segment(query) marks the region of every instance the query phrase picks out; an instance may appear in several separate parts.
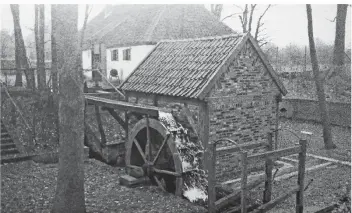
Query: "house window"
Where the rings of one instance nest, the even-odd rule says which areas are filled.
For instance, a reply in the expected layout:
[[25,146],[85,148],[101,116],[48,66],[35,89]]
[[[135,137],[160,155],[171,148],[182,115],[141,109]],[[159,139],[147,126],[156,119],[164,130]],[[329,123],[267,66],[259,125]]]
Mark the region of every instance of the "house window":
[[118,61],[118,50],[113,50],[111,53],[112,62],[113,61]]
[[130,61],[131,59],[131,49],[130,48],[128,49],[123,50],[123,60],[125,60]]

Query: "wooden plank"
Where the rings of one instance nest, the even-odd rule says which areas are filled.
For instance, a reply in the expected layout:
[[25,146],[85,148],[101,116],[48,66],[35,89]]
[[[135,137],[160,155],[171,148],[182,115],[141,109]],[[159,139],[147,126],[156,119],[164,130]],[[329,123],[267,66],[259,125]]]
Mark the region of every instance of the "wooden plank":
[[[267,158],[265,164],[265,175],[266,179],[265,182],[265,186],[263,198],[263,203],[266,203],[270,201],[271,200],[272,188],[272,174],[273,164],[273,160],[269,158]],[[268,151],[272,151],[273,149],[273,135],[272,133],[268,133],[267,136],[268,143],[268,147],[267,149]]]
[[247,177],[248,173],[247,169],[248,165],[247,156],[248,155],[246,151],[242,152],[241,153],[241,161],[242,173],[241,178],[242,176],[241,185],[241,213],[246,213],[247,211]]
[[281,157],[290,155],[298,153],[301,151],[301,146],[296,146],[287,148],[283,149],[280,149],[278,150],[261,153],[249,156],[248,157],[248,161],[255,161],[260,160],[266,158],[275,159]]
[[292,189],[288,192],[274,200],[271,201],[259,207],[257,210],[253,211],[253,213],[263,213],[268,211],[275,207],[278,204],[282,202],[288,198],[299,190],[299,187],[295,187],[297,188]]
[[124,128],[126,128],[126,124],[124,120],[113,110],[115,109],[104,107],[102,107],[103,112],[105,110],[109,112],[111,116],[113,116],[116,121],[125,129],[123,130],[127,130]]
[[218,153],[219,154],[223,152],[238,152],[242,150],[247,150],[256,148],[264,146],[266,146],[269,144],[265,141],[261,141],[263,142],[253,142],[245,143],[237,145],[230,146],[218,148],[216,150]]
[[176,96],[172,96],[157,94],[145,93],[133,91],[124,91],[130,96],[139,97],[144,98],[153,99],[154,95],[155,97],[156,95],[158,102],[174,102],[185,103],[195,105],[197,106],[204,101],[198,99],[183,97]]
[[297,183],[299,187],[299,190],[297,191],[296,198],[296,213],[303,213],[303,199],[304,187],[305,169],[306,152],[307,146],[307,141],[305,140],[300,140],[299,142],[301,147],[301,151],[299,154],[298,159],[299,157],[298,172],[298,178]]
[[159,173],[164,174],[172,175],[178,177],[182,176],[182,174],[176,172],[165,170],[154,168],[153,168],[155,172],[161,174]]
[[208,170],[208,204],[209,212],[211,213],[215,213],[216,211],[216,203],[215,205],[216,199],[216,188],[215,190],[216,182],[216,156],[216,144],[210,144],[208,148],[205,153],[205,159],[203,159],[207,161],[206,169]]
[[98,125],[98,127],[101,137],[101,143],[103,147],[105,146],[107,141],[106,142],[106,137],[102,123],[102,122],[99,110],[99,106],[95,105],[95,112]]
[[88,103],[100,106],[104,106],[110,108],[126,111],[131,111],[149,115],[157,117],[159,113],[159,111],[170,112],[172,111],[152,106],[143,105],[131,103],[123,101],[119,101],[103,98],[85,95],[85,97]]

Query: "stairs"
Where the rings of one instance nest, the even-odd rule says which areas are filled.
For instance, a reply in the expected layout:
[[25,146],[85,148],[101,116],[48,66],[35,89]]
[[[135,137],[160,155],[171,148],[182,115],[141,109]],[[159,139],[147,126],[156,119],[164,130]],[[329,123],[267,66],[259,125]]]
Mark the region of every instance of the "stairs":
[[14,141],[9,133],[6,128],[6,127],[1,120],[1,132],[0,130],[1,135],[0,144],[0,148],[1,164],[4,163],[18,162],[21,161],[30,159],[30,156],[24,155],[26,154],[21,154],[20,150],[19,149],[16,145]]

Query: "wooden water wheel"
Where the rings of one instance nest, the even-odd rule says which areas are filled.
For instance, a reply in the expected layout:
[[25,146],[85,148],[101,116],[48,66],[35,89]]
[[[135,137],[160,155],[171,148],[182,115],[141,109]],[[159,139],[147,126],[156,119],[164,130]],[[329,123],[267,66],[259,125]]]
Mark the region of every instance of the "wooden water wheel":
[[138,121],[131,131],[126,148],[126,160],[127,172],[128,174],[137,178],[144,176],[150,177],[151,182],[159,186],[162,190],[174,193],[177,195],[181,196],[183,183],[182,178],[182,166],[180,158],[180,155],[177,150],[173,138],[163,124],[158,120],[146,117]]

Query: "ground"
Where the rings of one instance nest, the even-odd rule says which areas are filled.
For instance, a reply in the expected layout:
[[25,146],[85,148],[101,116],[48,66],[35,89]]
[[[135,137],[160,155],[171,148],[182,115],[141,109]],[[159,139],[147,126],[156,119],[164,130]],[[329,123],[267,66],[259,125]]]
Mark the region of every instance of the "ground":
[[[85,191],[87,212],[206,212],[205,208],[191,203],[184,199],[163,192],[155,186],[143,186],[135,188],[128,188],[118,185],[119,177],[125,173],[123,168],[109,166],[95,160],[90,159],[85,162]],[[19,163],[1,165],[1,209],[5,212],[50,212],[56,185],[57,164],[38,164],[30,161]],[[313,178],[312,183],[305,192],[305,198],[304,203],[306,212],[313,212],[337,202],[343,197],[346,182],[349,183],[351,178],[351,167],[344,165],[333,163],[323,168],[306,172],[306,184]],[[339,148],[328,152],[323,149],[322,134],[322,126],[315,123],[286,120],[281,120],[280,126],[290,130],[301,137],[300,130],[310,131],[314,134],[308,138],[308,153],[343,160],[350,162],[350,153],[351,137],[350,128],[333,126],[333,140]],[[282,181],[276,181],[273,185],[273,199],[296,185],[297,178],[293,177]],[[295,196],[293,196],[275,208],[272,212],[294,212]],[[292,146],[299,140],[287,131],[280,131],[281,137],[280,147]],[[262,199],[262,186],[251,192],[251,199]],[[307,157],[307,168],[316,165],[328,162],[323,160],[312,161],[312,157]]]
[[[175,196],[171,194],[162,192],[160,189],[154,186],[145,186],[134,188],[129,188],[119,185],[119,176],[124,174],[123,168],[109,166],[95,160],[89,160],[85,161],[85,195],[87,212],[186,212],[206,212],[203,207],[194,205],[184,199]],[[24,162],[20,163],[3,165],[1,169],[2,178],[1,203],[2,212],[50,212],[55,191],[57,170],[57,164],[38,164],[31,162]]]

